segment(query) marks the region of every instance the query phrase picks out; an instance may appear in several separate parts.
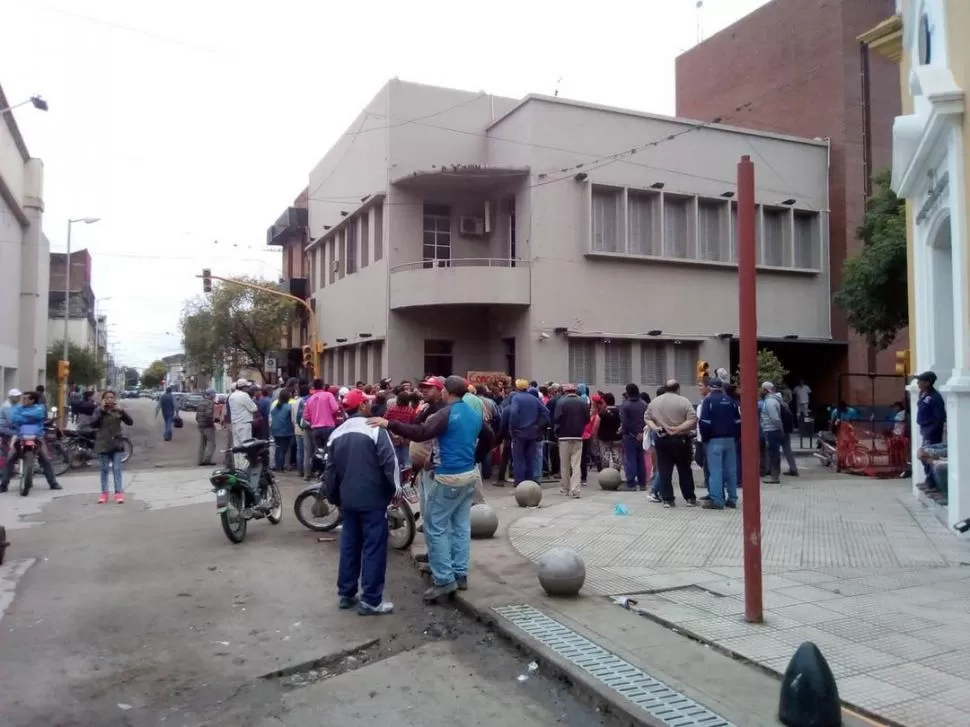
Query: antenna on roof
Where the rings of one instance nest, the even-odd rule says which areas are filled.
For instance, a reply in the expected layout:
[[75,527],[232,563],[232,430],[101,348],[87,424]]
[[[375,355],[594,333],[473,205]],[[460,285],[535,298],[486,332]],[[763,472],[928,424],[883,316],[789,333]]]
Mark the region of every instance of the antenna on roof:
[[559,93],[559,89],[560,85],[563,80],[563,77],[559,77],[557,80],[554,92],[554,97],[558,97]]
[[703,31],[703,10],[704,4],[703,0],[697,0],[695,5],[697,12],[696,26],[697,34],[697,43],[699,44],[704,40]]

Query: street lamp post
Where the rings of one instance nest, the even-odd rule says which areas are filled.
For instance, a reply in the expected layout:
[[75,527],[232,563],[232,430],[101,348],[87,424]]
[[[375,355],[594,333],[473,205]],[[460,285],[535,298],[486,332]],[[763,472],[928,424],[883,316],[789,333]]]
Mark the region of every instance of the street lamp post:
[[81,223],[89,225],[98,222],[101,218],[91,217],[68,219],[65,267],[65,290],[63,336],[63,353],[58,372],[59,388],[59,409],[58,413],[62,426],[66,420],[67,389],[69,370],[69,330],[71,282],[71,236],[72,228],[75,223]]
[[37,94],[24,101],[7,107],[0,110],[0,114],[4,114],[12,112],[15,109],[25,105],[30,104],[36,109],[42,111],[48,111],[49,107],[47,101]]

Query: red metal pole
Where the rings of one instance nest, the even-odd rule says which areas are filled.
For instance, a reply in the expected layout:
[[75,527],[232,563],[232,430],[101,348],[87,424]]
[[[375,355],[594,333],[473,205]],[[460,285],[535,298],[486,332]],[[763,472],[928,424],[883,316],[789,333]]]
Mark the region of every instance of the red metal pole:
[[742,505],[745,600],[745,617],[748,622],[759,623],[763,621],[760,484],[759,449],[757,355],[757,326],[755,200],[754,165],[746,154],[738,163],[737,236],[739,299],[739,349],[741,408],[741,436],[743,499]]

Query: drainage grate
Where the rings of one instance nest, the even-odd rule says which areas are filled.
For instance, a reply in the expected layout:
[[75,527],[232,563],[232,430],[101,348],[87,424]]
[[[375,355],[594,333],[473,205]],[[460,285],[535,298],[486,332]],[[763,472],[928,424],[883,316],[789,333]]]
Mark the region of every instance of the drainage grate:
[[670,727],[735,727],[731,723],[676,691],[643,671],[602,648],[566,626],[528,605],[510,605],[493,609],[530,636],[548,647]]

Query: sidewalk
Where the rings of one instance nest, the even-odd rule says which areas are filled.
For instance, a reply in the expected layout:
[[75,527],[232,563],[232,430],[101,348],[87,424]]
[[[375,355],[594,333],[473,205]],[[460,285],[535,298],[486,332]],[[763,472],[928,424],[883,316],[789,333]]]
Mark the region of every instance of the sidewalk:
[[[554,485],[545,487],[542,508],[518,509],[510,488],[487,488],[488,501],[498,510],[502,527],[494,540],[474,541],[470,591],[461,594],[461,603],[534,651],[606,703],[641,720],[690,699],[722,718],[709,724],[776,725],[780,676],[798,645],[808,639],[819,646],[834,671],[844,704],[860,712],[906,727],[970,724],[970,663],[964,658],[970,643],[970,545],[949,532],[913,498],[907,482],[838,476],[816,466],[780,486],[762,486],[765,625],[744,622],[740,511],[712,511],[681,507],[669,511],[646,501],[642,493],[605,493],[592,484],[580,500],[565,500]],[[578,599],[549,599],[536,581],[534,562],[550,547],[576,548],[587,565],[586,585]],[[642,698],[638,684],[657,694],[670,687],[666,702]],[[610,597],[633,594],[633,610],[621,609]],[[614,515],[615,503],[626,504],[629,516]],[[849,716],[846,724],[879,724]]]

